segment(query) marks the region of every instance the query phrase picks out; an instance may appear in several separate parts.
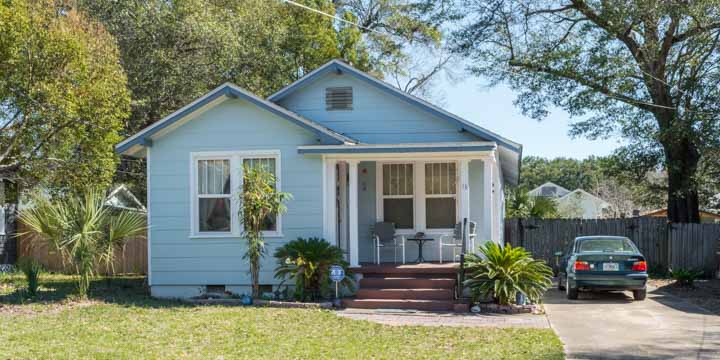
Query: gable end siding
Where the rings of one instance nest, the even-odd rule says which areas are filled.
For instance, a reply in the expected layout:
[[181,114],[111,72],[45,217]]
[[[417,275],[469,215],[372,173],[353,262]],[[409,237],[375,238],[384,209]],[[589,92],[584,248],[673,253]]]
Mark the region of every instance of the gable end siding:
[[[322,76],[280,100],[280,105],[336,131],[365,143],[409,143],[474,141],[483,140],[467,132],[463,132],[456,126],[397,97],[389,95],[378,88],[347,74],[331,72]],[[330,111],[325,108],[325,89],[334,87],[353,87],[353,103],[351,111]]]

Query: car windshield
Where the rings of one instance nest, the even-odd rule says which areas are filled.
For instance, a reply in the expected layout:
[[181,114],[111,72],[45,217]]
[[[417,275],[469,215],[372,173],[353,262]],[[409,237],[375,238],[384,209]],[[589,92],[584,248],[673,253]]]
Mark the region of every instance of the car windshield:
[[586,239],[580,241],[579,252],[635,252],[636,250],[630,239],[618,239],[598,238],[596,239]]

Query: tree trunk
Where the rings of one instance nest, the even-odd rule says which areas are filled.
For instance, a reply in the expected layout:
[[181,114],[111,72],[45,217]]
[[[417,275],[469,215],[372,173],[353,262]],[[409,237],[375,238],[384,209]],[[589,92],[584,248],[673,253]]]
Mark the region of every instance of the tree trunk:
[[700,156],[698,150],[691,140],[686,137],[678,140],[677,133],[673,142],[669,144],[664,144],[666,159],[666,167],[668,174],[668,199],[667,212],[669,221],[677,223],[700,223],[699,210],[699,203],[697,187],[697,183],[695,179]]

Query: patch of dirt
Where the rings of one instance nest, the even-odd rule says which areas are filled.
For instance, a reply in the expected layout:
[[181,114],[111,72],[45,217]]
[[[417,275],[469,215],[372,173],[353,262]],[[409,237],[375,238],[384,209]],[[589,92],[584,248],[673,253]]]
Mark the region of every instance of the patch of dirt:
[[103,303],[95,300],[69,300],[62,302],[31,302],[24,304],[4,304],[0,303],[0,314],[5,315],[30,315],[51,314],[55,314],[63,311],[95,305]]
[[691,288],[679,286],[675,284],[674,280],[668,279],[652,279],[648,281],[651,286],[656,287],[658,291],[670,294],[685,299],[690,302],[702,307],[716,314],[720,315],[720,279],[704,280],[695,280],[695,286]]

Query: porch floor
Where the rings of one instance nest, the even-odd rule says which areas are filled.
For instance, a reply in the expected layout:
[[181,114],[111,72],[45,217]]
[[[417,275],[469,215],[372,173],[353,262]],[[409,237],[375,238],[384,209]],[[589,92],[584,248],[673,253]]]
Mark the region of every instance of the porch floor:
[[362,263],[359,268],[352,268],[353,272],[363,274],[404,274],[408,275],[415,274],[455,274],[459,267],[459,263],[445,262],[441,264],[437,262],[426,262],[421,264],[411,263],[402,264],[394,263],[383,263],[379,264],[369,263]]

